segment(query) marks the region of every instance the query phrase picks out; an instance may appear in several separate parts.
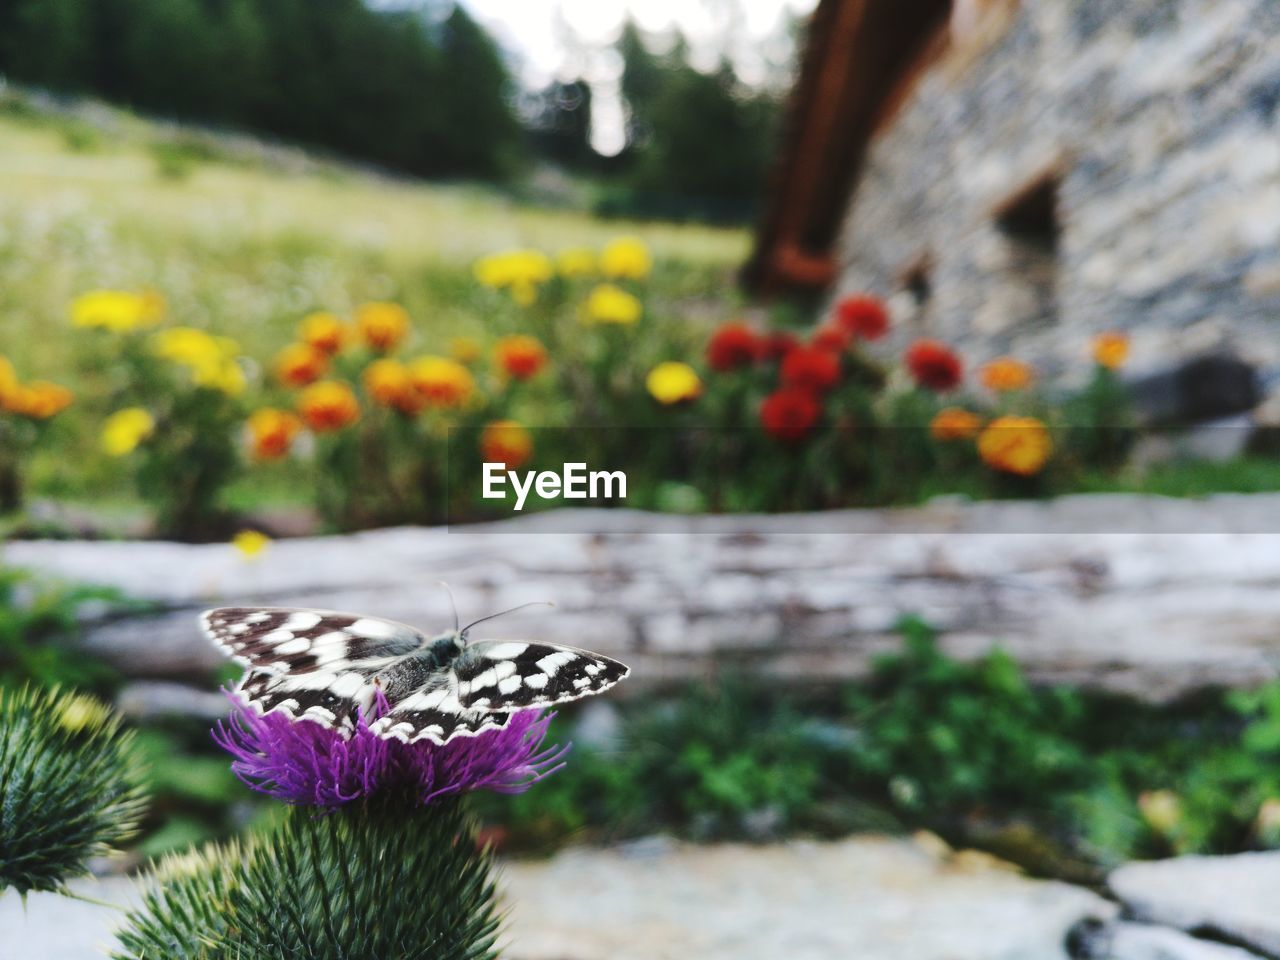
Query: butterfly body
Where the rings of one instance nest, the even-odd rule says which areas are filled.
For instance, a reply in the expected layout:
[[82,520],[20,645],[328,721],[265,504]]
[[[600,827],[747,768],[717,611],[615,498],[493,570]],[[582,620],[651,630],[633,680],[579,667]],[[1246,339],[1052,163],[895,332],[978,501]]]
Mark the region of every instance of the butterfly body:
[[293,718],[312,721],[350,736],[362,716],[377,735],[409,742],[426,739],[438,744],[505,726],[511,714],[519,710],[554,705],[602,692],[629,674],[628,667],[605,656],[560,645],[519,641],[469,641],[466,629],[455,629],[429,637],[412,627],[388,620],[343,613],[299,609],[234,607],[211,610],[201,620],[210,639],[248,670],[236,689],[237,695],[259,714],[279,710]]

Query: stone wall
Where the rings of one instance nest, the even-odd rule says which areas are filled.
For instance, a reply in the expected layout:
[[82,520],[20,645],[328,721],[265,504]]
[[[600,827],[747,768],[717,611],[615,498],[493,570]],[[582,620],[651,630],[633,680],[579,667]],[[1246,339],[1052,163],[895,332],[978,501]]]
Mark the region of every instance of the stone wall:
[[[958,48],[926,75],[894,123],[874,143],[842,235],[840,293],[866,288],[894,297],[895,312],[904,318],[898,337],[933,335],[958,343],[973,361],[1014,351],[1069,383],[1083,375],[1090,333],[1118,327],[1134,333],[1134,370],[1156,369],[1193,353],[1229,349],[1265,369],[1280,368],[1280,76],[1280,4],[1272,0],[1021,0],[1020,8],[999,36],[982,52]],[[1059,176],[1056,275],[1047,286],[1036,244],[1000,225],[998,211],[1028,186],[1048,176]],[[921,303],[897,285],[922,257],[930,261],[928,299]]]

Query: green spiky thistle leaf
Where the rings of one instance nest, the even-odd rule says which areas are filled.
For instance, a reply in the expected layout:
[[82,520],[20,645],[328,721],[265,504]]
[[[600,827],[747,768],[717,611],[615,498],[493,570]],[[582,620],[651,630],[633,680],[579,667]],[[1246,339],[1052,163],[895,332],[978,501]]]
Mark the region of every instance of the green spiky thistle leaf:
[[187,863],[169,862],[158,875],[162,885],[126,923],[116,960],[385,960],[492,960],[498,926],[491,856],[476,847],[473,826],[457,802],[428,807],[379,799],[320,816],[306,810],[291,810],[282,826],[239,847],[220,848]]
[[0,689],[0,891],[12,887],[24,895],[31,891],[64,891],[67,881],[87,873],[90,858],[106,855],[135,832],[145,807],[137,766],[131,751],[132,735],[124,731],[108,707],[90,696],[26,688],[15,691]]

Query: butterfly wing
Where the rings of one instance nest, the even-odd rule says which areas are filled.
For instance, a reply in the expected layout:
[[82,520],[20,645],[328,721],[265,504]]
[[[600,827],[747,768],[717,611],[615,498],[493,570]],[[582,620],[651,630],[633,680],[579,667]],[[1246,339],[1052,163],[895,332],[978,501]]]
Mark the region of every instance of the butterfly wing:
[[613,659],[585,650],[552,644],[517,641],[480,641],[469,645],[452,664],[457,686],[457,699],[463,708],[491,713],[510,712],[530,707],[549,706],[601,693],[625,678],[630,672],[628,667]]
[[396,622],[352,614],[302,609],[234,607],[210,610],[201,617],[205,632],[216,645],[249,669],[236,690],[241,699],[260,714],[278,710],[293,718],[307,719],[347,733],[354,729],[357,708],[369,709],[376,691],[371,681],[376,674],[423,647],[426,638],[416,629]]

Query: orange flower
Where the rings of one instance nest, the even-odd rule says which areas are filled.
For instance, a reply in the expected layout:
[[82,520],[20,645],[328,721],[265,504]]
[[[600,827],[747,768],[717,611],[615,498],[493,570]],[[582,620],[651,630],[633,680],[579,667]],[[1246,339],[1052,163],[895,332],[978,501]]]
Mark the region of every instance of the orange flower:
[[340,381],[327,380],[314,383],[306,388],[299,399],[298,411],[306,425],[316,433],[335,432],[358,420],[360,410],[356,395],[349,385]]
[[1044,424],[1034,417],[1014,416],[1002,416],[987,425],[978,438],[978,451],[984,462],[994,469],[1023,476],[1032,476],[1040,472],[1052,453],[1052,441]]
[[16,385],[3,396],[3,407],[18,415],[34,420],[47,420],[66,409],[74,401],[74,395],[69,389],[57,384],[44,381],[35,381],[25,385]]
[[424,405],[424,399],[416,390],[408,368],[399,361],[387,358],[374,360],[365,370],[362,377],[365,390],[375,403],[398,411],[407,415],[413,415],[421,411]]
[[976,414],[958,407],[950,407],[940,410],[933,418],[930,425],[931,436],[936,440],[943,442],[969,439],[977,435],[982,426],[982,418]]
[[1008,392],[1026,389],[1035,381],[1035,370],[1029,364],[1011,357],[999,357],[989,362],[982,367],[979,374],[981,382],[990,390],[998,392]]
[[394,348],[404,340],[410,330],[410,317],[406,310],[398,304],[387,302],[369,302],[358,307],[356,311],[356,324],[358,333],[367,346],[379,352],[385,352]]
[[1095,362],[1101,366],[1113,370],[1119,369],[1127,361],[1130,345],[1127,335],[1113,331],[1099,334],[1094,339],[1092,345],[1092,352]]
[[457,408],[466,404],[473,395],[475,388],[474,379],[466,367],[456,361],[441,356],[427,355],[414,360],[409,366],[409,372],[414,386],[430,408]]
[[302,421],[291,412],[274,408],[263,408],[252,413],[247,420],[247,426],[253,457],[262,460],[273,460],[284,456],[289,452],[296,437],[302,428]]
[[303,318],[299,330],[299,340],[330,356],[337,354],[344,346],[350,334],[348,326],[334,314],[326,312],[314,312]]
[[294,343],[283,348],[277,356],[275,362],[276,375],[280,382],[289,387],[301,387],[313,383],[326,374],[329,368],[329,359],[321,350],[307,343]]
[[495,358],[497,363],[508,376],[520,381],[528,380],[540,372],[547,362],[547,351],[540,341],[529,335],[514,335],[501,338],[495,348]]
[[480,446],[483,461],[489,463],[502,463],[508,469],[516,469],[529,461],[533,452],[533,442],[529,431],[513,420],[498,420],[487,424],[481,433]]

